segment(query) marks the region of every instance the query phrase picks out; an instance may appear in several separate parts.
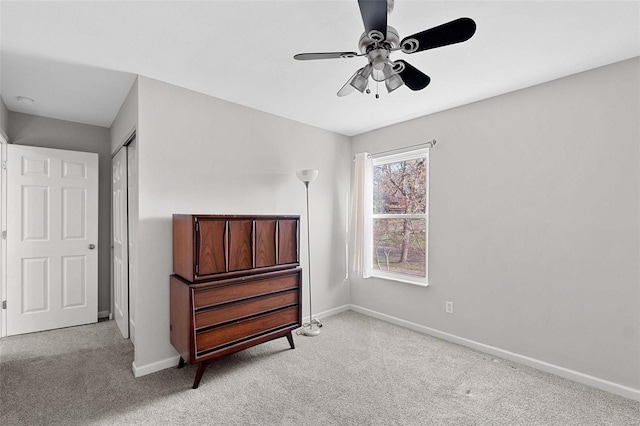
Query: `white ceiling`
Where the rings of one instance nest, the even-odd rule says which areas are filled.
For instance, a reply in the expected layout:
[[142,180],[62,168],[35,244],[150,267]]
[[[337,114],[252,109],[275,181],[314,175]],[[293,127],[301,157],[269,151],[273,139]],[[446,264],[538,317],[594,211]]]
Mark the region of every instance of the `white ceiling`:
[[[0,92],[9,110],[109,127],[137,74],[143,75],[263,111],[350,136],[640,55],[640,1],[420,1],[398,0],[388,22],[400,32],[400,38],[466,15],[478,23],[475,37],[464,43],[412,54],[394,53],[392,59],[403,58],[433,79],[427,89],[415,93],[404,87],[388,95],[382,84],[379,99],[356,92],[342,99],[335,94],[365,59],[359,58],[316,61],[294,61],[293,55],[301,52],[356,51],[363,26],[356,0],[326,1],[125,1],[0,1]],[[17,103],[16,96],[32,97],[37,102],[29,107]]]

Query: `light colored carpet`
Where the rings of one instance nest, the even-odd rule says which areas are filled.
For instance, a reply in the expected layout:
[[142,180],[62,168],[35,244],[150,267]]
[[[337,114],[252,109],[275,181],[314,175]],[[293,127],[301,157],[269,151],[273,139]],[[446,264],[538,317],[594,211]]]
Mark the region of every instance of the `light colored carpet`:
[[121,338],[113,321],[90,325],[0,339],[0,425],[388,425],[640,425],[640,403],[582,385],[523,366],[352,312],[347,312],[325,319],[320,337],[295,336],[296,350],[289,350],[287,340],[282,338],[227,357],[209,366],[198,389],[191,389],[196,366],[166,370],[136,379],[132,375],[133,345]]

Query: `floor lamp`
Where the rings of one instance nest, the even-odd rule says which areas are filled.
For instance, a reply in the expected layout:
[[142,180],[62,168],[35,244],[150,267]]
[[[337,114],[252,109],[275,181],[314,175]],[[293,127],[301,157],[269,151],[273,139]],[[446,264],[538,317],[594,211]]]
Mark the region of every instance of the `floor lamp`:
[[308,266],[307,268],[308,272],[309,298],[309,323],[303,324],[300,334],[308,336],[317,336],[321,333],[319,328],[323,326],[318,320],[313,318],[312,313],[311,281],[311,268],[310,239],[309,208],[309,183],[316,179],[318,175],[318,170],[309,169],[305,170],[301,170],[296,173],[299,180],[304,183],[306,190],[306,208],[307,230],[307,240],[308,250],[307,248]]

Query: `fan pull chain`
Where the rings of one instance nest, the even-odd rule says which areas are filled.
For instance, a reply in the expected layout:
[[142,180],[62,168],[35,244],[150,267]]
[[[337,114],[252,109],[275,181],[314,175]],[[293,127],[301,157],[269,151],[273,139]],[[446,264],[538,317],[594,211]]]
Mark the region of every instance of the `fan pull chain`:
[[375,98],[377,99],[381,98],[379,96],[379,83],[380,82],[376,81],[376,91]]

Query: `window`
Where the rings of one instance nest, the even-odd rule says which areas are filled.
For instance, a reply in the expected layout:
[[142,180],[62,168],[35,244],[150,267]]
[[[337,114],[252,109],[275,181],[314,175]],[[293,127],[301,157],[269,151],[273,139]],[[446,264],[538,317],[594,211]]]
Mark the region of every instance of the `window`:
[[427,285],[428,271],[427,253],[428,241],[428,149],[421,149],[394,155],[380,156],[372,159],[366,183],[365,196],[366,203],[364,211],[365,216],[364,267],[365,276],[373,276],[423,285]]

